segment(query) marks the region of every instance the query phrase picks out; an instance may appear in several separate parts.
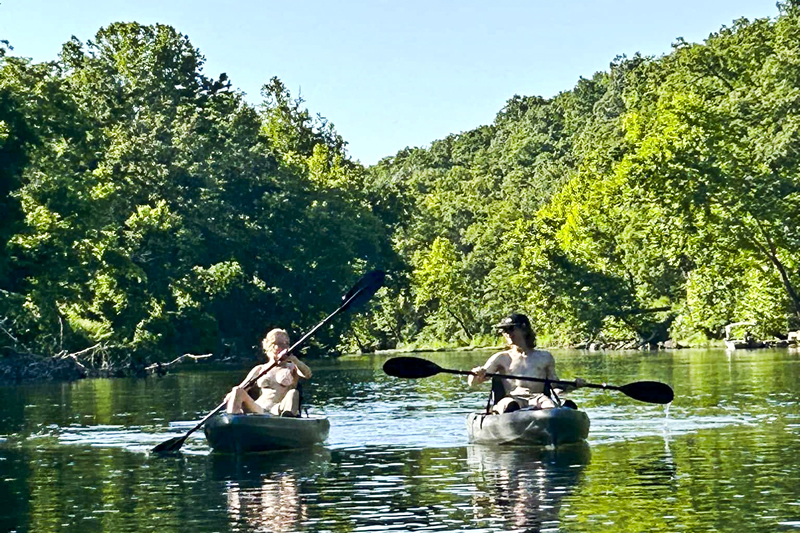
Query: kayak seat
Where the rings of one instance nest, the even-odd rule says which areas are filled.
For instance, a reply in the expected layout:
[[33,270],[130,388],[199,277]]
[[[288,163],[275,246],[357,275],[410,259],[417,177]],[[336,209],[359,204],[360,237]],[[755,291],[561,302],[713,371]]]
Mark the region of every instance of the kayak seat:
[[303,399],[304,401],[303,387],[302,383],[298,383],[296,387],[297,393],[299,398],[298,409],[298,413],[297,417],[300,419],[303,408]]
[[246,390],[248,394],[254,401],[258,399],[261,393],[261,389],[258,385],[254,383],[254,384]]
[[[492,414],[492,408],[503,398],[507,395],[506,389],[500,377],[493,376],[491,382],[492,383],[486,408],[486,414]],[[518,404],[516,409],[519,409]]]

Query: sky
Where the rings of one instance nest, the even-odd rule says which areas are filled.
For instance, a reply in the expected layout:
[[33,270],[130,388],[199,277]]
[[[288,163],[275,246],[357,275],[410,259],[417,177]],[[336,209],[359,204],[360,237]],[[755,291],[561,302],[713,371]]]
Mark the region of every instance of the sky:
[[31,58],[34,62],[56,60],[62,44],[74,36],[85,43],[102,27],[116,21],[169,24],[188,37],[205,58],[204,75],[215,78],[224,71],[252,105],[261,103],[260,88],[275,75],[282,80],[294,97],[301,96],[312,114],[319,114],[330,120],[348,144],[348,155],[368,166],[405,148],[429,146],[432,141],[490,123],[513,95],[550,97],[573,88],[580,77],[591,77],[595,72],[606,71],[616,56],[640,53],[653,57],[667,54],[678,37],[697,43],[742,16],[749,19],[778,16],[775,0],[392,0],[240,0],[236,1],[210,0],[0,0],[0,40],[8,40],[14,49],[11,54]]

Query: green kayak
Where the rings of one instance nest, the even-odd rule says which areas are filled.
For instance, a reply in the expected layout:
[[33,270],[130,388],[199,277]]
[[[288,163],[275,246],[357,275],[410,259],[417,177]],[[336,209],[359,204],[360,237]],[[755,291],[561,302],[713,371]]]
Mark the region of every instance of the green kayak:
[[271,415],[245,414],[234,415],[223,413],[208,421],[204,427],[206,437],[211,447],[216,451],[228,453],[241,453],[306,448],[323,442],[328,436],[330,425],[327,418],[319,417],[304,417],[300,418],[280,417]]
[[512,445],[556,446],[584,441],[588,435],[590,423],[587,414],[582,411],[565,407],[548,409],[523,409],[509,413],[497,414],[471,413],[466,420],[469,443],[495,445]]

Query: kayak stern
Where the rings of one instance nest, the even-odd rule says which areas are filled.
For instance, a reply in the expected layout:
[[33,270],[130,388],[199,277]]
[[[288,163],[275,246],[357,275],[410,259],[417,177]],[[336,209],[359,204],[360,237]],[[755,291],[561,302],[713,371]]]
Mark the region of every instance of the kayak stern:
[[470,443],[478,444],[503,445],[556,446],[580,442],[587,438],[590,424],[588,416],[585,412],[565,407],[548,409],[526,409],[500,414],[470,413],[466,422]]
[[204,427],[206,437],[211,447],[216,451],[226,453],[242,453],[305,448],[321,443],[327,438],[330,427],[328,418],[316,417],[295,418],[253,414],[231,414],[223,413],[208,421]]

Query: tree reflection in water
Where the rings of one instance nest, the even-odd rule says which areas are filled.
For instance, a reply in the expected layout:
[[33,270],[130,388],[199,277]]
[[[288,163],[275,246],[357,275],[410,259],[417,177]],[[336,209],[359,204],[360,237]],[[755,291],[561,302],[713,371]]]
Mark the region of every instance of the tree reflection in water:
[[474,445],[467,448],[467,462],[473,473],[473,481],[480,492],[473,497],[474,520],[501,520],[509,522],[510,526],[532,532],[557,528],[563,498],[574,490],[591,458],[590,446],[582,443],[557,449],[514,447],[503,448]]
[[238,455],[213,455],[213,467],[216,479],[226,481],[227,508],[231,524],[231,531],[258,531],[279,532],[297,531],[308,518],[308,507],[301,493],[300,483],[307,474],[318,474],[326,470],[331,457],[329,450],[322,449]]

